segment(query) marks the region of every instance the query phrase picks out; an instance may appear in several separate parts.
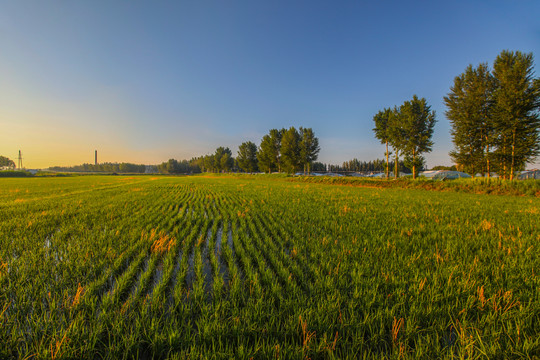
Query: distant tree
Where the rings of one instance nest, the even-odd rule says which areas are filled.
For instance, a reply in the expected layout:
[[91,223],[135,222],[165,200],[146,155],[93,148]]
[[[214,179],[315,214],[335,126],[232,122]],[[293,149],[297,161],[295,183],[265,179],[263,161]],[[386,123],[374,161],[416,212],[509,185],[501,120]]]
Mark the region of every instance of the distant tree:
[[272,172],[274,164],[273,159],[274,158],[273,154],[273,150],[272,141],[270,135],[264,135],[261,141],[257,154],[257,158],[259,162],[259,167],[262,171],[270,173]]
[[237,159],[238,165],[243,171],[251,173],[257,171],[257,148],[256,144],[250,141],[242,143],[239,147]]
[[326,165],[324,163],[318,162],[314,162],[312,165],[312,171],[326,171]]
[[220,163],[220,168],[222,172],[230,172],[232,169],[234,165],[234,159],[230,153],[226,152],[221,158]]
[[300,160],[304,167],[304,173],[306,173],[306,169],[308,174],[311,172],[311,166],[313,162],[317,160],[319,151],[320,151],[319,141],[317,137],[315,137],[313,130],[310,128],[304,128],[300,127]]
[[214,172],[215,170],[215,168],[214,163],[215,163],[213,154],[209,154],[211,155],[205,155],[203,158],[204,171],[207,172]]
[[2,156],[0,156],[0,167],[7,167],[14,168],[16,167],[14,161],[6,157]]
[[[332,169],[336,171],[354,171],[370,173],[373,172],[385,172],[387,164],[385,159],[378,159],[367,161],[362,161],[355,158],[351,160],[345,162],[340,166],[332,165]],[[394,161],[390,161],[389,168],[399,169],[407,172],[411,171],[405,164],[403,160],[399,160],[398,166],[395,166]]]
[[222,172],[229,172],[232,168],[234,164],[234,159],[233,159],[231,150],[227,147],[218,147],[215,152],[213,156],[213,166],[215,171]]
[[493,95],[495,88],[495,81],[488,68],[487,64],[481,64],[475,68],[470,65],[466,68],[465,72],[454,78],[454,83],[444,101],[447,107],[446,116],[450,121],[452,126],[451,133],[455,148],[450,154],[453,160],[466,172],[474,176],[478,172],[486,173],[490,177],[491,167],[491,151],[496,141],[493,114]]
[[266,172],[278,171],[281,172],[281,142],[283,134],[285,131],[285,129],[278,130],[276,129],[271,129],[268,134],[263,137],[259,148],[257,153],[257,157],[259,161],[259,165],[260,169]]
[[378,112],[373,118],[375,124],[375,128],[373,130],[375,133],[376,138],[380,140],[380,142],[386,145],[386,150],[385,154],[386,162],[386,167],[385,171],[387,180],[389,177],[389,154],[390,156],[389,148],[389,144],[391,140],[391,136],[390,127],[392,123],[392,119],[394,115],[393,110],[389,108],[385,108],[384,110]]
[[170,174],[175,174],[180,173],[180,167],[177,160],[173,159],[169,159],[168,161],[159,165],[158,164],[158,169],[161,173]]
[[413,178],[416,178],[418,171],[423,166],[423,158],[420,154],[431,151],[433,143],[431,139],[433,134],[433,129],[436,121],[435,114],[427,104],[425,98],[419,99],[415,94],[412,100],[403,102],[399,110],[399,124],[397,121],[394,126],[399,130],[398,133],[401,139],[395,139],[397,148],[401,150],[405,156],[405,164],[412,169],[413,174]]
[[493,76],[495,80],[493,111],[495,122],[495,130],[498,136],[496,141],[497,149],[495,153],[500,173],[506,178],[513,179],[516,171],[523,170],[527,162],[531,162],[540,152],[539,132],[540,128],[540,119],[538,111],[540,104],[540,92],[539,79],[534,77],[533,69],[534,65],[532,53],[525,54],[518,51],[514,52],[505,50],[498,55],[494,62]]
[[202,156],[198,157],[193,157],[189,162],[190,171],[193,173],[201,173],[204,168],[204,157]]
[[288,173],[293,173],[297,171],[300,167],[302,163],[300,146],[301,140],[300,134],[298,132],[293,126],[283,133],[281,141],[281,161],[283,169]]
[[[130,173],[145,173],[148,165],[142,165],[130,163],[110,163],[90,164],[84,163],[86,164],[72,166],[68,167],[62,166],[57,166],[49,167],[49,169],[55,171],[78,172],[89,172]],[[159,166],[154,167],[156,171]]]
[[146,170],[146,165],[141,165],[129,163],[119,163],[121,164],[117,164],[117,171],[115,172],[126,173],[144,173]]

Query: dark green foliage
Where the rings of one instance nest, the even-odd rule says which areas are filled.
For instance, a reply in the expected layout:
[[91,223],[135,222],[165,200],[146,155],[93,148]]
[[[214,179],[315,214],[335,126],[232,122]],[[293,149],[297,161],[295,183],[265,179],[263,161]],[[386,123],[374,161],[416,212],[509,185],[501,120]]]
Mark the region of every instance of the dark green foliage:
[[498,137],[496,141],[497,147],[495,154],[498,164],[498,170],[504,177],[512,179],[516,171],[523,170],[527,162],[532,161],[540,152],[540,140],[539,136],[540,126],[540,118],[538,113],[540,97],[540,89],[537,84],[539,80],[534,78],[533,66],[533,53],[525,54],[518,51],[514,52],[504,50],[495,60],[493,74],[495,79],[496,87],[494,94],[494,114],[495,126]]
[[431,151],[433,143],[431,139],[433,134],[433,129],[436,121],[435,114],[424,98],[419,99],[415,94],[412,100],[406,102],[400,107],[398,116],[399,122],[394,125],[398,128],[400,137],[396,146],[405,156],[405,164],[412,169],[413,174],[413,178],[416,178],[418,172],[423,163],[422,153]]
[[388,178],[389,166],[389,158],[388,144],[393,147],[395,155],[394,167],[395,177],[399,177],[399,154],[405,155],[405,165],[413,171],[413,178],[416,178],[418,171],[422,168],[424,161],[422,154],[431,151],[433,143],[431,139],[433,134],[433,130],[435,123],[435,113],[427,103],[426,98],[418,98],[415,94],[412,100],[406,101],[399,107],[394,107],[394,109],[385,109],[374,116],[375,128],[373,129],[377,138],[387,146],[386,153],[387,164],[386,171]]
[[215,171],[215,167],[214,156],[215,155],[212,154],[204,156],[203,161],[203,167],[204,171],[208,172],[212,172]]
[[391,140],[391,134],[390,127],[392,124],[393,110],[389,108],[385,108],[384,110],[378,112],[373,118],[375,124],[375,128],[373,130],[377,139],[379,139],[381,143],[386,145],[386,149],[385,153],[386,163],[385,171],[387,180],[389,178],[389,174],[390,164],[389,159],[390,153],[388,147]]
[[32,177],[33,175],[29,172],[22,170],[2,170],[4,171],[0,171],[0,177]]
[[[333,169],[337,171],[343,171],[366,172],[381,172],[386,171],[387,166],[390,168],[395,168],[394,161],[389,161],[388,165],[385,159],[378,159],[367,161],[363,161],[355,158],[351,160],[343,162],[341,166],[332,166]],[[400,170],[406,172],[411,171],[405,165],[401,159],[398,165]]]
[[[85,163],[85,164],[73,166],[54,166],[49,168],[49,170],[61,172],[95,172],[118,173],[145,173],[147,169],[147,165],[140,164],[124,163],[111,163],[89,164]],[[154,172],[158,170],[155,166],[150,166],[150,172]],[[161,165],[165,167],[166,162]]]
[[202,164],[202,168],[207,172],[229,172],[233,169],[234,163],[234,159],[232,156],[232,151],[227,147],[218,147],[214,154],[206,155],[200,160],[195,162]]
[[249,141],[241,144],[239,147],[237,159],[239,167],[246,172],[256,172],[258,168],[257,161],[257,147],[255,143]]
[[281,158],[280,154],[281,150],[281,144],[282,136],[286,129],[276,130],[278,129],[271,129],[268,134],[263,137],[259,148],[257,153],[257,157],[259,162],[259,167],[263,172],[281,171]]
[[157,166],[158,172],[165,174],[186,174],[191,172],[191,168],[189,162],[186,160],[178,161],[174,159],[169,159],[168,161],[161,164]]
[[445,114],[452,124],[451,133],[455,148],[450,154],[455,163],[459,164],[461,170],[474,176],[479,172],[488,174],[492,171],[491,166],[491,152],[494,146],[495,138],[495,133],[493,117],[493,92],[495,88],[495,81],[488,68],[487,64],[481,64],[476,68],[468,66],[464,73],[456,77],[448,95],[443,99],[448,109]]
[[320,162],[314,162],[312,165],[312,171],[325,171],[326,169],[326,165]]
[[301,136],[297,130],[293,126],[283,133],[281,144],[281,161],[283,170],[288,173],[294,173],[299,170],[302,164],[301,149]]
[[214,165],[215,169],[219,172],[228,172],[232,169],[234,162],[232,155],[232,151],[227,147],[218,147],[214,155]]
[[0,167],[8,167],[13,169],[15,168],[15,164],[14,161],[6,157],[2,156],[0,156]]
[[455,148],[450,154],[460,169],[474,175],[479,172],[489,175],[494,170],[504,178],[513,179],[516,172],[524,169],[527,163],[533,161],[540,152],[540,144],[539,140],[540,122],[538,111],[540,104],[540,94],[539,79],[534,77],[532,53],[525,54],[518,51],[514,52],[504,50],[496,59],[491,74],[486,64],[480,64],[476,69],[469,65],[463,74],[456,77],[448,95],[444,100],[448,109],[446,114],[452,124],[452,135]]
[[310,173],[313,162],[317,160],[319,151],[320,151],[319,141],[317,137],[315,137],[313,130],[310,128],[304,128],[300,127],[299,132],[300,130],[300,160],[304,168],[304,173]]

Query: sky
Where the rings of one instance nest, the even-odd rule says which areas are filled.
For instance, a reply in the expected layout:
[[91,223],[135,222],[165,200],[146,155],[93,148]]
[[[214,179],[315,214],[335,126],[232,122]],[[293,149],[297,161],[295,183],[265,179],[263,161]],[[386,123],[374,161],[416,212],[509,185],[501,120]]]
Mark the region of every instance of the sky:
[[[384,157],[384,148],[373,135],[373,117],[379,110],[401,104],[415,94],[425,98],[436,114],[433,152],[426,154],[427,166],[452,165],[448,153],[453,147],[443,99],[456,77],[470,64],[491,63],[502,50],[517,50],[535,55],[537,76],[540,66],[540,0],[503,1],[283,1],[102,1],[0,1],[0,154],[17,162],[18,150],[22,151],[25,168],[41,168],[93,163],[96,149],[99,162],[125,162],[157,164],[172,158],[180,160],[211,153],[219,146],[227,146],[236,154],[239,145],[246,141],[259,142],[271,128],[311,127],[320,141],[319,162],[338,164],[354,158],[366,161]],[[540,167],[540,160],[528,167]]]

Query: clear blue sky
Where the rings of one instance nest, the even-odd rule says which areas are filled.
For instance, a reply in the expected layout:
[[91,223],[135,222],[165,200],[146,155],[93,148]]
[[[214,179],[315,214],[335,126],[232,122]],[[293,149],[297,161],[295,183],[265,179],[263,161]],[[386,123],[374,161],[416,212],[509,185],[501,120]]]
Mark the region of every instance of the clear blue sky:
[[470,64],[491,63],[503,49],[534,52],[538,73],[540,58],[540,1],[137,1],[0,1],[0,154],[15,159],[19,148],[23,151],[26,167],[42,167],[93,162],[93,150],[98,149],[100,161],[158,163],[171,158],[181,159],[213,152],[217,146],[229,146],[235,155],[240,142],[249,140],[259,144],[261,137],[272,128],[301,126],[313,128],[321,143],[320,161],[334,163],[356,158],[367,160],[383,157],[384,149],[374,138],[372,117],[379,109],[401,104],[415,94],[426,98],[437,114],[433,153],[427,155],[428,166],[451,163],[448,153],[452,147],[443,99],[456,76]]

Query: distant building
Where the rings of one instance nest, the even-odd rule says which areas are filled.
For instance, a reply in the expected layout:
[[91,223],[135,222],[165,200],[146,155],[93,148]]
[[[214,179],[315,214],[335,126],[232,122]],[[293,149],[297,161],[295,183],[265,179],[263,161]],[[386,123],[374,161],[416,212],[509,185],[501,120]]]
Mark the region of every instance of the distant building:
[[463,172],[446,170],[436,170],[432,171],[428,171],[422,172],[418,175],[433,179],[442,180],[447,180],[463,178],[470,178],[472,177],[468,174]]
[[531,170],[529,171],[525,171],[523,172],[519,175],[516,177],[520,180],[535,179],[540,179],[540,170]]

